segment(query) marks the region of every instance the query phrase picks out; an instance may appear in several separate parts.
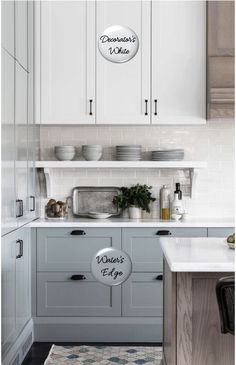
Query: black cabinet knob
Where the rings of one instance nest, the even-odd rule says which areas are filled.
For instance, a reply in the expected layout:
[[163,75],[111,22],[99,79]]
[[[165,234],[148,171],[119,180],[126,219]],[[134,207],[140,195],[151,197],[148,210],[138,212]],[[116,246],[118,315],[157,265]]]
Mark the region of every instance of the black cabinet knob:
[[156,280],[161,281],[163,280],[163,275],[161,274],[157,276],[156,279]]
[[86,235],[85,231],[83,230],[74,230],[69,234],[74,235]]
[[85,276],[80,274],[75,274],[77,275],[73,275],[69,278],[72,280],[78,280],[76,281],[80,280],[81,281],[82,280],[86,280],[86,277]]
[[171,232],[168,230],[158,230],[156,234],[157,235],[161,235],[159,236],[164,235],[171,235]]

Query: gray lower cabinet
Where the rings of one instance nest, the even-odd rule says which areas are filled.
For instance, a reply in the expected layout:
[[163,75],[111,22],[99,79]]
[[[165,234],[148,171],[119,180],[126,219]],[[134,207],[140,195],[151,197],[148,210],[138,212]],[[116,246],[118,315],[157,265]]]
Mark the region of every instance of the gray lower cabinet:
[[225,238],[229,236],[230,235],[231,235],[235,232],[235,228],[233,227],[231,228],[208,228],[208,237],[225,237]]
[[81,228],[77,229],[73,228],[61,228],[57,229],[53,228],[41,228],[37,230],[37,271],[45,271],[49,272],[56,271],[71,271],[73,270],[90,271],[91,260],[96,253],[102,248],[109,247],[121,248],[121,229],[117,228]]
[[122,285],[122,315],[127,317],[162,317],[163,307],[163,297],[162,293],[163,289],[162,273],[154,272],[156,273],[132,273],[128,280]]
[[138,228],[127,228],[122,230],[122,249],[127,252],[130,256],[132,261],[132,272],[155,272],[162,271],[163,267],[163,258],[162,251],[160,245],[159,239],[161,236],[168,235],[171,237],[207,237],[207,228]]
[[[121,286],[110,287],[97,282],[94,278],[91,273],[83,272],[78,273],[74,272],[52,273],[38,273],[37,290],[37,316],[60,316],[64,317],[83,316],[121,316],[121,305],[120,301],[121,293]],[[83,275],[83,280],[73,280],[71,279],[73,275]]]

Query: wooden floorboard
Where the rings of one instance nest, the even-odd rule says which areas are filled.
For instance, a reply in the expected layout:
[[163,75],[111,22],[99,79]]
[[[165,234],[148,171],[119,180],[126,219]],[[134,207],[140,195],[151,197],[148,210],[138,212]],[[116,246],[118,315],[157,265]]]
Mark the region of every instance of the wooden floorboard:
[[[54,343],[43,342],[35,342],[32,346],[24,361],[21,365],[43,365],[47,357],[51,347]],[[64,345],[78,346],[81,345],[94,345],[99,346],[97,345],[112,346],[162,346],[162,344],[160,343],[78,343],[64,342],[62,343],[55,343],[54,344],[63,346]]]

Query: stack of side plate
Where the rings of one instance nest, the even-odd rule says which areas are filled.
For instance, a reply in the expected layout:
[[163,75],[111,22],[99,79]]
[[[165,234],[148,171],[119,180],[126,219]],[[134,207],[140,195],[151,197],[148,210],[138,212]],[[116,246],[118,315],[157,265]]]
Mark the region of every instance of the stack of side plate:
[[178,160],[183,160],[184,158],[184,150],[182,149],[171,149],[167,150],[167,149],[165,150],[160,150],[152,151],[151,159],[154,161],[161,161]]
[[136,161],[141,160],[141,149],[142,149],[141,145],[119,145],[121,146],[116,146],[116,159],[119,161]]

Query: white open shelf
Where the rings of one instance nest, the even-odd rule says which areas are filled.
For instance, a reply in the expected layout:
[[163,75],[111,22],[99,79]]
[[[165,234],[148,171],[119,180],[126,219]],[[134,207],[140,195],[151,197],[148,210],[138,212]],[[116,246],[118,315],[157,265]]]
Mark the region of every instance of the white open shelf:
[[188,161],[184,160],[180,161],[111,161],[87,161],[81,160],[83,161],[35,161],[35,167],[38,168],[43,169],[45,175],[47,196],[49,199],[51,196],[51,184],[50,169],[56,168],[59,169],[72,168],[77,169],[82,168],[87,169],[91,168],[112,169],[118,168],[123,169],[127,168],[144,169],[188,169],[190,172],[191,196],[192,198],[196,190],[199,170],[207,167],[207,163],[203,161]]
[[186,160],[180,161],[111,161],[86,161],[82,160],[80,161],[36,161],[36,168],[96,168],[135,168],[162,169],[162,168],[166,169],[170,168],[175,169],[186,169],[197,168],[199,169],[207,167],[207,163],[200,161],[184,161]]

